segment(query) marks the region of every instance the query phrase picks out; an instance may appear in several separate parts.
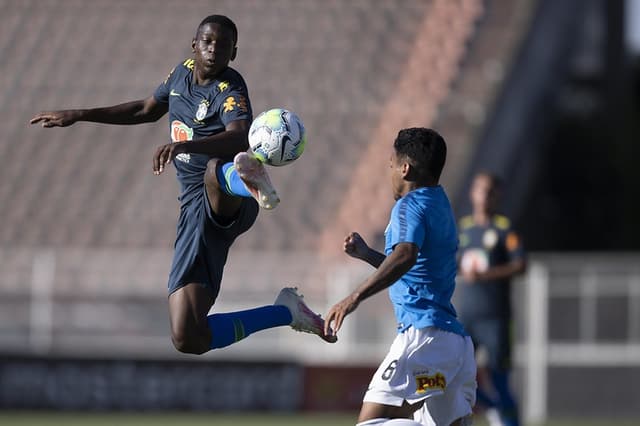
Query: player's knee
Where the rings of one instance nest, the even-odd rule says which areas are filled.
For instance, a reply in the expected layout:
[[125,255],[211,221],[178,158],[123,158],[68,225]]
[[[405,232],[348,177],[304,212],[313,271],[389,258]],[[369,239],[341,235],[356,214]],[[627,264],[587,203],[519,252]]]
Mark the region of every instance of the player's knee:
[[179,330],[172,330],[172,334],[171,336],[172,342],[176,350],[183,353],[194,354],[200,355],[208,351],[209,349],[207,342],[203,342],[200,338],[181,329]]

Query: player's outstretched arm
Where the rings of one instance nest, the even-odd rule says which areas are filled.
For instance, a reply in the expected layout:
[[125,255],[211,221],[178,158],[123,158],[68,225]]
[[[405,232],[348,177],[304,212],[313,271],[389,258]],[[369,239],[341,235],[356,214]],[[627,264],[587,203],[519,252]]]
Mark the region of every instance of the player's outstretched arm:
[[474,277],[476,281],[486,281],[491,282],[497,280],[508,280],[522,274],[526,271],[526,261],[520,257],[503,264],[493,266],[482,272],[476,272]]
[[107,107],[86,109],[77,109],[42,112],[36,115],[30,120],[30,124],[40,124],[44,127],[48,128],[53,127],[67,127],[79,121],[95,122],[108,124],[129,125],[156,121],[160,118],[167,112],[168,108],[167,104],[160,103],[152,96],[146,99],[138,100]]
[[384,259],[374,273],[370,276],[348,296],[330,308],[325,318],[325,334],[337,333],[341,326],[346,316],[355,310],[362,301],[387,288],[393,284],[412,268],[417,259],[419,249],[415,244],[409,243],[399,243],[395,247],[392,253]]
[[368,263],[377,269],[387,256],[369,247],[361,236],[356,232],[352,232],[345,237],[343,248],[345,253],[352,257],[360,259]]

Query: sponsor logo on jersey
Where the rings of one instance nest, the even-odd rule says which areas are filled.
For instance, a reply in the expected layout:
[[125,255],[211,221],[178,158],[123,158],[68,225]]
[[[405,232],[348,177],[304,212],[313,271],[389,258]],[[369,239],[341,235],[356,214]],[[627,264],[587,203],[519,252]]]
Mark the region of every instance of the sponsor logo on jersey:
[[[171,124],[171,140],[175,143],[188,141],[192,140],[193,136],[193,129],[189,127],[185,124],[178,120],[174,120]],[[181,153],[176,156],[176,160],[183,161],[181,162],[189,163],[190,159],[190,154],[186,153]]]
[[224,92],[229,86],[229,82],[227,81],[223,81],[219,83],[218,86],[217,86],[220,92]]
[[181,96],[181,94],[177,92],[173,89],[172,88],[169,94],[171,96]]
[[446,387],[446,379],[441,373],[437,373],[433,375],[420,374],[415,376],[416,382],[416,391],[418,394],[422,394],[432,390],[444,390]]
[[182,122],[178,120],[174,120],[171,124],[171,138],[172,142],[181,142],[188,141],[192,140],[193,136],[193,129],[188,126]]
[[197,110],[195,118],[196,123],[197,122],[201,122],[206,116],[208,110],[209,104],[209,102],[205,99],[203,99],[200,103]]

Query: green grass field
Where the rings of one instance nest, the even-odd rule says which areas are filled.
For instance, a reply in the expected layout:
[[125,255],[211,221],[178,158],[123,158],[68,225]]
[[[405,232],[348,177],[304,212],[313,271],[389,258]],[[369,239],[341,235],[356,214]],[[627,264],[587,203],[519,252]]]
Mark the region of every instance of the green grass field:
[[[0,412],[0,425],[5,426],[130,426],[250,426],[258,425],[263,426],[354,426],[356,414],[300,414],[284,415],[264,414],[224,414],[162,413],[140,414],[33,412]],[[603,419],[599,420],[555,420],[538,426],[636,426],[640,423],[640,419],[620,420]],[[486,426],[485,421],[479,420],[474,423],[475,426]]]

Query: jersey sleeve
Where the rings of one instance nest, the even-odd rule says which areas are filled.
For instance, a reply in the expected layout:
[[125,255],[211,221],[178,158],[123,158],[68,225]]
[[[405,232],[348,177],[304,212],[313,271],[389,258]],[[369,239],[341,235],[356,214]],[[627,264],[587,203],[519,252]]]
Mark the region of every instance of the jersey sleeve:
[[513,229],[508,229],[504,235],[504,244],[506,251],[508,257],[510,261],[525,258],[525,252],[521,238]]
[[421,248],[426,236],[426,229],[424,215],[424,211],[418,208],[412,200],[407,198],[403,198],[395,205],[392,211],[390,224],[391,228],[391,247],[395,247],[398,243],[412,243]]
[[252,120],[252,111],[246,87],[239,84],[232,86],[223,91],[217,98],[215,107],[216,107],[221,121],[226,126],[230,123],[237,120]]
[[171,85],[174,75],[175,70],[175,66],[170,72],[166,78],[156,89],[154,93],[154,97],[158,102],[165,103],[169,103],[169,96]]

